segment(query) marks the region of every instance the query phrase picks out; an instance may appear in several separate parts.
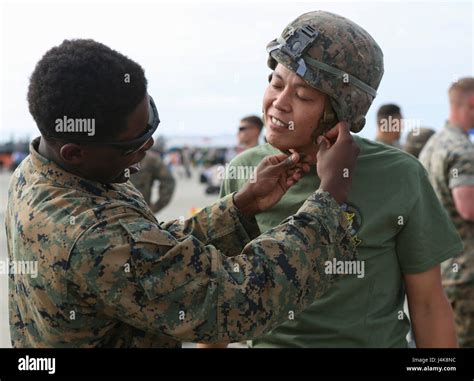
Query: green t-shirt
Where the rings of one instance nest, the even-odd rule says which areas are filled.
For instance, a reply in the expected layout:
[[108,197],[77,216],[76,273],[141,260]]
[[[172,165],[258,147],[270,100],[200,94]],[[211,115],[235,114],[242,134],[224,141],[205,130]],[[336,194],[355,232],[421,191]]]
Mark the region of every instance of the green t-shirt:
[[[353,238],[357,244],[358,254],[361,261],[357,269],[352,266],[352,272],[338,281],[322,298],[315,301],[308,309],[296,316],[289,311],[289,320],[269,333],[252,341],[254,347],[407,347],[406,338],[409,328],[409,321],[403,312],[405,292],[402,274],[423,272],[462,251],[462,243],[447,214],[439,202],[429,182],[424,168],[414,157],[394,148],[355,136],[354,137],[361,150],[357,162],[350,194],[347,203],[342,205],[352,223]],[[297,211],[307,197],[318,188],[320,182],[314,168],[286,193],[277,205],[267,211],[255,216],[262,232],[276,226],[283,220]],[[241,175],[249,172],[248,167],[256,166],[265,156],[280,152],[267,143],[244,152],[231,161],[221,192],[221,196],[240,189],[247,180]],[[327,264],[329,269],[341,270],[340,264]]]

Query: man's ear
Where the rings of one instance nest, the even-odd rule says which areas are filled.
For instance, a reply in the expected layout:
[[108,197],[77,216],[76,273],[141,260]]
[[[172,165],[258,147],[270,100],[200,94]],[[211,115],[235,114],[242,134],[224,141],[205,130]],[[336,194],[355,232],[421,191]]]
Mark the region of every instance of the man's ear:
[[83,148],[79,145],[72,143],[67,143],[60,148],[59,154],[62,160],[67,163],[73,165],[81,164],[84,160],[85,153]]

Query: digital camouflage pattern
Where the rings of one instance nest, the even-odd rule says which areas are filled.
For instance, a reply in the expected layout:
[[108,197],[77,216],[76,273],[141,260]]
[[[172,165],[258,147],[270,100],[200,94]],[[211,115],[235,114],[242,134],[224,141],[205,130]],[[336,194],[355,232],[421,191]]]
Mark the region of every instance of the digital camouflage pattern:
[[430,138],[435,132],[432,128],[419,128],[417,131],[413,130],[408,133],[405,144],[403,148],[406,151],[414,156],[418,158],[421,151],[427,142]]
[[129,182],[122,184],[102,184],[74,176],[38,154],[38,138],[30,145],[30,155],[15,172],[10,185],[6,221],[9,260],[38,261],[38,277],[11,273],[9,279],[9,299],[11,335],[13,347],[180,347],[180,341],[233,342],[258,336],[287,320],[290,313],[296,314],[329,289],[334,280],[343,275],[328,275],[324,270],[326,260],[356,260],[355,251],[342,210],[327,192],[317,191],[310,196],[295,216],[261,236],[255,220],[246,218],[234,207],[232,194],[204,209],[189,220],[158,223],[142,197]]
[[460,348],[474,348],[474,290],[471,283],[470,285],[466,284],[452,287],[448,292],[453,310],[455,327]]
[[[374,39],[365,30],[355,23],[341,16],[332,13],[321,11],[304,13],[288,25],[283,31],[280,38],[272,41],[266,46],[270,54],[268,64],[271,69],[276,68],[276,63],[280,63],[290,70],[297,72],[299,64],[278,47],[283,40],[287,41],[294,33],[301,33],[298,28],[309,26],[319,33],[307,52],[302,57],[308,69],[302,77],[308,84],[328,95],[339,120],[348,122],[353,132],[359,132],[365,124],[365,116],[375,96],[355,85],[353,79],[361,81],[373,89],[374,94],[378,87],[384,72],[383,57],[382,51]],[[312,58],[330,67],[326,70],[322,70],[311,63]],[[331,68],[335,68],[343,72],[338,74],[331,73]]]
[[455,187],[467,185],[474,185],[474,146],[470,140],[468,134],[457,127],[446,123],[444,129],[431,137],[420,154],[420,160],[428,171],[430,180],[438,196],[451,218],[464,244],[464,249],[459,255],[443,263],[441,267],[444,287],[453,307],[455,325],[460,347],[474,347],[474,222],[465,220],[460,216],[456,209],[451,191]]
[[447,123],[443,130],[432,136],[420,154],[420,160],[429,173],[429,178],[437,195],[451,218],[464,244],[464,249],[462,253],[442,265],[443,285],[450,286],[474,282],[474,222],[464,220],[457,211],[451,191],[454,187],[465,185],[474,185],[474,146],[471,142],[468,135],[458,128]]
[[[157,213],[167,205],[168,205],[171,200],[175,187],[175,180],[170,171],[163,161],[158,153],[152,151],[148,151],[145,157],[140,164],[140,171],[131,175],[130,180],[143,196],[153,213]],[[159,183],[159,195],[158,199],[155,203],[151,203],[151,197],[153,186],[157,180]]]

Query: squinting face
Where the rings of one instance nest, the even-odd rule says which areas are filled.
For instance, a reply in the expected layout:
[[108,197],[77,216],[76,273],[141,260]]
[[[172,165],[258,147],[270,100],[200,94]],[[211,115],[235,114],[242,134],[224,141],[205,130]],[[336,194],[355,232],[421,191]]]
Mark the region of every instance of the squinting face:
[[299,76],[282,65],[278,64],[273,73],[272,78],[264,94],[263,102],[264,120],[266,128],[266,138],[269,143],[280,150],[287,150],[291,148],[302,151],[312,144],[312,133],[317,127],[319,121],[323,114],[326,98],[325,94],[311,87]]

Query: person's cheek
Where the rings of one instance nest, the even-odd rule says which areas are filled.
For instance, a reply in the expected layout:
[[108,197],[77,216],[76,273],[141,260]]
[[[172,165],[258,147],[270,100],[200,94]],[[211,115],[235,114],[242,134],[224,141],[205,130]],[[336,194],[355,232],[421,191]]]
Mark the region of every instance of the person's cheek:
[[270,96],[270,89],[268,85],[264,93],[262,104],[262,108],[265,114],[267,113],[270,103],[271,105]]
[[263,103],[263,110],[265,114],[266,115],[276,99],[278,98],[279,94],[278,90],[273,88],[269,85],[266,90],[264,94]]

